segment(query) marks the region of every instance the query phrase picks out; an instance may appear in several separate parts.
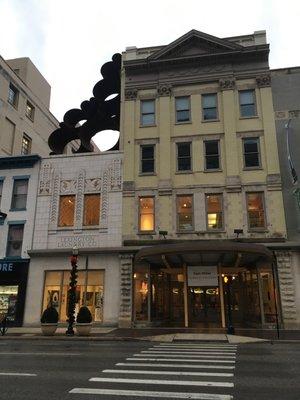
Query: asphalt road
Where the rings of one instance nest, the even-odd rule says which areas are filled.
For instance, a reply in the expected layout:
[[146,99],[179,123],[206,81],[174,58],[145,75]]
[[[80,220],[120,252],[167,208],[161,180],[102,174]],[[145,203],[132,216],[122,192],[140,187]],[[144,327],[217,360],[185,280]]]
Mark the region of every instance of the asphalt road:
[[162,398],[168,399],[239,400],[300,400],[300,344],[250,344],[231,346],[225,343],[187,344],[180,343],[166,344],[143,342],[98,342],[23,340],[10,340],[2,339],[0,343],[0,399],[12,400],[97,400],[145,399]]

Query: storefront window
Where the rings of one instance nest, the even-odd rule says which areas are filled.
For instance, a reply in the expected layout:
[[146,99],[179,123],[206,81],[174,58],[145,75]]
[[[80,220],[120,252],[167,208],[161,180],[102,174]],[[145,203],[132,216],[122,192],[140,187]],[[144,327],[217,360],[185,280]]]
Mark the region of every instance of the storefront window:
[[18,294],[18,286],[3,285],[5,286],[0,286],[0,314],[4,314],[7,315],[7,319],[10,321],[15,321],[16,317],[16,310]]
[[[78,274],[76,290],[76,295],[75,316],[76,316],[81,306],[86,305],[89,309],[93,317],[93,321],[98,322],[102,322],[103,318],[103,299],[104,277],[104,271],[79,271]],[[60,322],[64,322],[67,320],[68,308],[68,295],[70,276],[70,271],[46,271],[46,275],[44,293],[43,310],[51,303],[57,310],[59,314],[59,318]]]
[[260,272],[262,299],[263,304],[264,314],[265,323],[272,323],[272,324],[276,323],[276,317],[279,318],[276,314],[275,295],[273,279],[272,271],[263,271],[265,272]]
[[135,318],[137,321],[146,320],[148,319],[148,290],[149,286],[148,281],[149,277],[148,272],[148,268],[144,269],[139,269],[139,271],[134,273],[134,294],[135,314]]

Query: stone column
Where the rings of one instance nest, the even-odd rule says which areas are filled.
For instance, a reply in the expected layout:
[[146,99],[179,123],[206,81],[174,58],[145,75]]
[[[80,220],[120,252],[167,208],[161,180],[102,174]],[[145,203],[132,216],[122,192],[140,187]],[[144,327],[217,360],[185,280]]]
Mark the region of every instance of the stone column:
[[133,294],[133,262],[134,254],[123,254],[119,256],[120,260],[120,299],[119,320],[119,324],[118,324],[120,328],[130,328],[132,325],[132,316]]
[[280,286],[281,304],[282,315],[284,326],[284,328],[291,328],[296,325],[297,319],[297,313],[295,301],[295,289],[293,280],[292,263],[292,257],[290,251],[276,251],[277,264],[278,274],[279,288]]

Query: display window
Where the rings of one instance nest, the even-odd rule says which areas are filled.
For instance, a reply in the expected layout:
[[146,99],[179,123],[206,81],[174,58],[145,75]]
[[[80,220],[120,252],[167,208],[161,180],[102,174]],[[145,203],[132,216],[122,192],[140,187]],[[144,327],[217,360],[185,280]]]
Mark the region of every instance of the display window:
[[[89,309],[95,322],[103,322],[103,302],[104,280],[104,271],[99,271],[91,270],[89,271],[79,271],[77,280],[76,293],[75,318],[81,306],[87,306]],[[60,322],[66,322],[68,317],[68,295],[70,276],[70,271],[45,271],[45,279],[43,305],[43,310],[49,305],[55,307],[58,312]]]
[[18,296],[18,292],[19,286],[15,285],[11,286],[12,285],[3,285],[5,286],[0,286],[0,314],[4,314],[7,316],[7,320],[13,322],[16,320],[17,304]]

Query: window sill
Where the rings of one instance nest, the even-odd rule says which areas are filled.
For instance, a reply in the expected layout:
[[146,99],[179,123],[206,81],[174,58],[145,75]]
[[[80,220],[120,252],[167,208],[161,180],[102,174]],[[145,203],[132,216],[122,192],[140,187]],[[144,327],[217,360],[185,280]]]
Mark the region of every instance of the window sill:
[[177,121],[176,120],[175,125],[179,125],[192,124],[192,121],[190,120],[188,121]]
[[146,176],[156,176],[158,175],[154,172],[150,172],[152,173],[139,173],[138,177],[139,176],[143,177]]
[[206,120],[202,119],[201,121],[202,123],[213,122],[220,122],[220,119],[208,119]]
[[27,211],[27,208],[18,208],[20,209],[15,208],[11,208],[10,210],[9,208],[9,212],[23,211]]
[[157,125],[156,124],[153,124],[149,125],[141,125],[138,127],[142,128],[153,127],[157,127]]
[[258,170],[262,170],[264,169],[260,166],[256,166],[258,167],[245,167],[244,166],[243,171],[253,171]]
[[208,229],[205,231],[199,233],[207,233],[205,234],[210,233],[226,233],[226,229],[225,231],[222,227],[222,229]]
[[202,172],[207,173],[222,172],[224,171],[221,169],[204,169],[204,171]]
[[186,170],[182,171],[177,171],[176,170],[175,175],[188,174],[192,174],[193,172],[193,170]]
[[268,229],[264,228],[249,228],[248,231],[248,233],[268,233],[269,231]]
[[146,235],[156,235],[156,232],[154,231],[141,231],[143,232],[139,231],[137,234],[141,236]]
[[76,229],[74,226],[59,227],[58,225],[57,230],[58,231],[72,231]]
[[33,124],[34,120],[34,119],[29,116],[26,114],[25,114],[28,120],[30,120]]
[[198,234],[198,232],[194,230],[188,230],[184,231],[180,230],[181,231],[176,231],[177,236],[178,235],[189,234]]
[[257,119],[260,117],[258,115],[255,115],[251,116],[240,116],[239,118],[240,120],[249,119]]
[[95,230],[99,229],[100,226],[98,225],[92,225],[84,226],[84,224],[80,230]]

